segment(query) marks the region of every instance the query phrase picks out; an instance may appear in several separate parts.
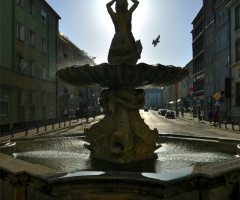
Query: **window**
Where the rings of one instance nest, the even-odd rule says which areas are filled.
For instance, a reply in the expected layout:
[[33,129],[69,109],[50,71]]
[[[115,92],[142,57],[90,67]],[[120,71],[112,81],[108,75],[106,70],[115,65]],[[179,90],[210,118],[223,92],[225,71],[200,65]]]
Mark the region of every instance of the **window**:
[[47,52],[47,47],[46,40],[45,39],[41,39],[41,51],[45,53]]
[[219,46],[221,44],[221,40],[219,36],[217,39],[217,45]]
[[47,21],[46,18],[47,20],[47,15],[45,11],[43,10],[41,10],[41,23],[46,26],[47,22]]
[[30,74],[31,76],[35,76],[35,62],[33,61],[29,61],[29,68]]
[[64,59],[68,59],[68,53],[66,52],[64,52]]
[[228,42],[229,38],[229,32],[227,30],[225,36],[226,34],[226,42]]
[[17,56],[17,68],[19,73],[24,73],[24,72],[26,68],[26,62],[25,62],[23,57],[19,56],[18,58]]
[[29,45],[34,46],[35,44],[35,33],[33,31],[29,30]]
[[35,3],[32,1],[30,1],[29,4],[29,13],[34,16],[35,16]]
[[224,23],[225,20],[225,13],[224,11],[222,15],[223,21]]
[[8,115],[8,96],[6,95],[0,95],[0,117],[7,117]]
[[220,68],[220,61],[221,63],[220,59],[218,59],[217,64],[217,68]]
[[230,65],[229,64],[229,58],[230,60],[229,55],[227,55],[226,58],[226,66]]
[[46,79],[46,66],[44,65],[42,65],[42,79]]
[[24,91],[22,89],[18,89],[17,98],[17,105],[19,106],[23,106],[24,104]]
[[17,22],[16,31],[16,37],[21,40],[24,41],[24,26],[22,24],[18,23]]
[[236,85],[236,106],[240,106],[240,82],[237,82]]
[[31,91],[29,93],[29,104],[31,105],[35,105],[35,92]]
[[222,22],[221,21],[221,14],[219,17],[219,24],[220,26]]
[[46,93],[42,92],[42,106],[45,107],[46,105]]
[[16,3],[22,7],[24,7],[24,0],[16,0]]
[[236,62],[240,61],[240,40],[237,40],[235,44],[236,46]]
[[235,10],[235,29],[239,28],[240,26],[240,6],[238,6]]

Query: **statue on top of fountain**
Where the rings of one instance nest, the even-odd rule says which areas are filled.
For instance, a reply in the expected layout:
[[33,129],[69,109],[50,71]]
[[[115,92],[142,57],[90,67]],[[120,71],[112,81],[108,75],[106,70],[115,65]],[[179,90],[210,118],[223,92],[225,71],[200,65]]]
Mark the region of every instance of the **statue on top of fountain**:
[[[138,60],[141,57],[142,47],[140,40],[136,41],[135,40],[131,31],[132,27],[131,23],[132,19],[132,14],[137,7],[139,3],[137,0],[130,0],[134,3],[130,9],[128,11],[128,1],[126,0],[113,0],[106,4],[108,12],[112,19],[113,23],[115,27],[115,33],[113,38],[111,44],[108,55],[108,60],[109,64],[113,64],[114,65],[123,63],[130,64],[136,64]],[[116,3],[116,12],[113,11],[111,6],[115,3]]]

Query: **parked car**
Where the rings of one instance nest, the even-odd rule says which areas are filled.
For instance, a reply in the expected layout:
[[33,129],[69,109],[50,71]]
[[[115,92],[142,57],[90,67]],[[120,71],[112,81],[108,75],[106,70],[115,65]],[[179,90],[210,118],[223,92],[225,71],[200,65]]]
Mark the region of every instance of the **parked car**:
[[161,115],[164,116],[165,116],[165,115],[167,111],[168,110],[162,109],[161,111]]
[[148,108],[144,107],[144,111],[147,112],[148,112]]
[[175,115],[174,111],[172,111],[168,110],[165,115],[166,118],[175,118]]
[[159,109],[158,112],[159,115],[161,115],[161,110],[163,109]]

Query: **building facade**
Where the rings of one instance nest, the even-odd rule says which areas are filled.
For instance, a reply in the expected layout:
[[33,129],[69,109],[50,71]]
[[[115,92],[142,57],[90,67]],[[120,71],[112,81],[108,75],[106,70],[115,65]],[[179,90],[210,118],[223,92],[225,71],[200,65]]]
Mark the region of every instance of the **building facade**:
[[[58,102],[59,116],[61,119],[66,111],[68,114],[70,118],[74,114],[77,109],[82,109],[83,107],[86,109],[88,104],[88,110],[90,111],[97,107],[97,94],[93,88],[88,88],[76,87],[69,84],[65,82],[58,78],[57,80],[58,84],[57,83],[58,91]],[[59,37],[58,66],[58,70],[63,68],[72,66],[77,65],[83,65],[87,64],[92,65],[96,65],[93,58],[89,57],[86,52],[80,49],[66,36],[63,33],[59,32]]]
[[0,0],[0,27],[1,31],[0,38],[0,93],[1,115],[0,124],[18,123],[56,118],[57,115],[56,80],[57,61],[58,27],[60,17],[49,5],[45,0],[36,0],[32,1],[26,0]]
[[202,7],[192,22],[193,26],[192,34],[192,38],[193,60],[192,58],[193,66],[193,99],[200,99],[201,101],[201,106],[196,107],[195,105],[194,107],[194,112],[198,111],[201,116],[205,115],[204,114],[204,98],[205,100],[204,93],[204,30],[203,11],[203,7]]
[[230,39],[231,37],[230,46],[230,64],[231,76],[229,80],[226,85],[225,95],[230,98],[229,99],[231,104],[230,105],[231,117],[230,119],[235,121],[236,123],[240,123],[240,2],[237,0],[231,0],[227,7],[229,9],[230,15]]
[[216,14],[214,6],[215,6],[215,2],[210,0],[204,0],[203,2],[204,14],[204,77],[205,75],[204,84],[204,98],[205,106],[204,104],[205,110],[205,119],[207,119],[207,115],[209,111],[214,109],[214,101],[213,97],[215,90],[216,63],[215,44],[215,28]]
[[192,108],[193,103],[193,99],[192,95],[193,91],[193,64],[192,59],[184,68],[188,70],[189,72],[188,76],[181,81],[179,83],[179,93],[180,103],[181,101],[180,106],[186,108]]

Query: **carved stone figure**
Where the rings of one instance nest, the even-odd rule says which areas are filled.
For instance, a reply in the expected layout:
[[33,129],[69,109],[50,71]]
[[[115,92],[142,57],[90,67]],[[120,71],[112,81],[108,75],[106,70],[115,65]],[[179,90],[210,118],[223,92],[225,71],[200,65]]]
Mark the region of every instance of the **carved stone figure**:
[[[138,59],[140,59],[140,55],[142,50],[142,46],[140,40],[136,41],[135,40],[131,31],[132,27],[131,23],[132,19],[132,15],[134,11],[137,7],[139,3],[137,0],[130,0],[134,3],[130,9],[128,11],[128,1],[126,0],[113,0],[107,4],[107,9],[112,19],[115,29],[115,34],[112,40],[111,45],[109,50],[108,59],[109,64],[119,64],[123,63],[132,64],[136,64]],[[114,12],[111,6],[115,3],[116,1],[116,12]]]
[[149,128],[143,121],[139,113],[139,108],[143,107],[145,103],[144,99],[145,93],[143,89],[110,89],[102,91],[101,95],[101,100],[100,102],[104,112],[105,116],[101,121],[94,125],[89,129],[85,129],[85,134],[90,144],[84,146],[91,151],[91,157],[95,158],[99,158],[118,163],[125,163],[156,158],[157,156],[153,152],[162,145],[156,145],[158,134],[157,129],[151,130]]

